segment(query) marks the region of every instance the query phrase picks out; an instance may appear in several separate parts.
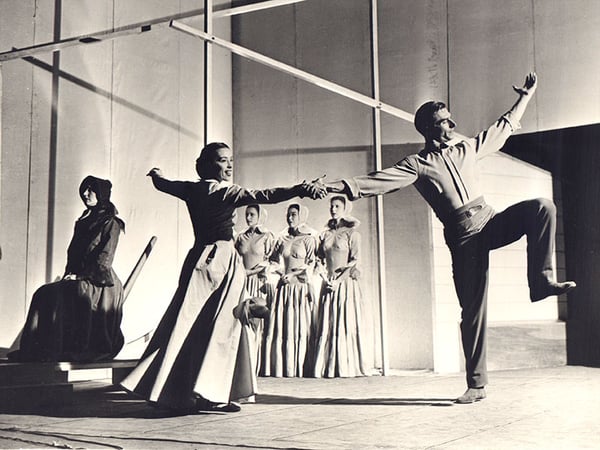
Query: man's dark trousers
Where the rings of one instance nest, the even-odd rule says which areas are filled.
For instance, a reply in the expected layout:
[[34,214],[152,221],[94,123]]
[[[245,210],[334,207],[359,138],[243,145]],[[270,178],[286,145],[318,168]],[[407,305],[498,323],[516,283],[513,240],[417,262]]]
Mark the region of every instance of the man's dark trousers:
[[[552,280],[553,272],[552,260],[556,227],[556,208],[552,201],[541,198],[518,203],[499,213],[495,213],[486,205],[469,208],[469,204],[462,208],[460,215],[453,217],[454,222],[461,222],[458,233],[452,223],[445,222],[446,241],[451,251],[454,283],[461,308],[461,330],[462,342],[466,363],[466,376],[468,388],[484,387],[488,383],[486,361],[486,326],[487,304],[486,294],[488,281],[489,251],[508,245],[520,239],[523,235],[527,235],[527,248],[528,280],[531,298],[536,298]],[[486,215],[490,217],[485,224],[481,225],[481,214]],[[469,230],[469,224],[474,224],[473,228]]]

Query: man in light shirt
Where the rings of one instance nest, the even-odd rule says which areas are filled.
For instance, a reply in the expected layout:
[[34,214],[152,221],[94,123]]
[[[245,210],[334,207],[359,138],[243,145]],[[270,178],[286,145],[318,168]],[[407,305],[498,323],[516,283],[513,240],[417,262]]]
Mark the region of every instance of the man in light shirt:
[[520,127],[520,120],[537,86],[536,73],[529,73],[522,87],[512,86],[518,97],[512,108],[488,128],[470,139],[455,134],[456,125],[444,103],[429,101],[417,109],[414,121],[416,129],[425,137],[425,148],[417,154],[410,155],[389,168],[365,175],[324,183],[329,192],[346,194],[351,200],[392,192],[413,184],[444,225],[444,237],[451,252],[454,283],[461,308],[461,333],[466,365],[467,391],[456,399],[457,403],[472,403],[486,398],[485,388],[488,381],[486,363],[486,293],[490,250],[501,248],[527,235],[528,280],[531,301],[536,302],[549,296],[562,295],[576,286],[574,281],[554,282],[552,260],[556,226],[556,207],[551,200],[541,198],[520,202],[498,213],[485,203],[478,180],[477,160],[501,149],[510,135]]

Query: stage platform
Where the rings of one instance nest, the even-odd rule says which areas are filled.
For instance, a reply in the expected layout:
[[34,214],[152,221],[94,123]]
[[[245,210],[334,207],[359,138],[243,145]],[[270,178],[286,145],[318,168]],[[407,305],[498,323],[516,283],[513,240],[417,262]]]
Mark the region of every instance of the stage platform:
[[260,378],[256,403],[242,405],[242,411],[237,413],[176,414],[150,405],[114,387],[111,382],[74,382],[72,401],[65,405],[41,407],[21,405],[19,411],[4,403],[0,404],[0,448],[52,448],[197,449],[309,449],[320,450],[343,449],[544,449],[600,449],[600,369],[570,366],[491,372],[487,400],[469,405],[456,405],[451,400],[464,391],[464,379],[462,374],[443,375],[426,372],[402,372],[386,377],[379,376],[345,379]]
[[128,359],[86,363],[65,362],[47,363],[29,363],[10,362],[6,359],[0,359],[0,404],[13,405],[18,405],[22,404],[44,406],[66,404],[72,401],[73,387],[74,382],[104,379],[110,379],[116,386],[137,364],[137,359]]

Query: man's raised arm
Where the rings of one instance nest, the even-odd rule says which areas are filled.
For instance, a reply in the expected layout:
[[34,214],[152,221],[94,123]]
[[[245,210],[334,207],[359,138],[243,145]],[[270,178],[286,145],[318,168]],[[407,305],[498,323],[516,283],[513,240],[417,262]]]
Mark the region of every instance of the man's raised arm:
[[480,159],[492,153],[499,151],[504,145],[506,141],[514,132],[520,128],[520,121],[537,87],[537,77],[534,72],[530,72],[526,77],[522,87],[513,86],[514,91],[518,94],[518,98],[509,111],[502,115],[500,119],[493,124],[486,130],[481,132],[475,137],[466,141],[472,143]]
[[528,104],[537,88],[537,76],[535,72],[530,72],[525,79],[524,85],[520,88],[513,85],[514,90],[519,96],[517,100],[508,113],[511,117],[511,119],[515,119],[519,123],[526,109]]

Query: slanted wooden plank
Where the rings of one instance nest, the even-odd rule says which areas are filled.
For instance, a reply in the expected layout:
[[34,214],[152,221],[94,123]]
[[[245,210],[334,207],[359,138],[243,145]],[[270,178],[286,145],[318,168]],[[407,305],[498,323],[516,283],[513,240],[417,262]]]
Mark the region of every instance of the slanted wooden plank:
[[61,362],[55,363],[55,369],[63,371],[76,370],[96,369],[117,368],[132,368],[136,366],[138,362],[138,359],[129,359],[125,360],[113,360],[97,362]]
[[[19,49],[15,48],[12,50],[0,53],[0,62],[12,60],[47,52],[52,52],[75,46],[91,44],[122,37],[140,34],[155,29],[167,27],[174,20],[180,20],[203,15],[205,9],[196,9],[185,12],[161,17],[118,27],[109,30],[105,30],[94,33],[86,34],[27,47]],[[219,18],[242,14],[274,7],[297,3],[306,0],[271,0],[239,7],[222,9],[213,13],[213,18]]]
[[172,21],[171,27],[219,46],[247,59],[257,62],[317,86],[351,99],[368,106],[375,108],[404,120],[412,122],[414,118],[412,114],[368,96],[307,72],[231,42],[209,34],[183,23],[176,21]]

